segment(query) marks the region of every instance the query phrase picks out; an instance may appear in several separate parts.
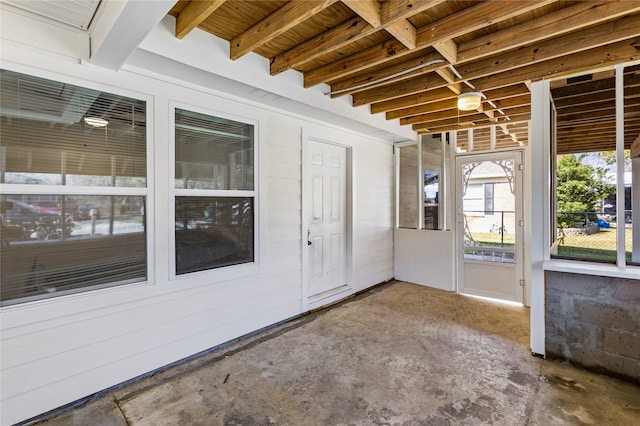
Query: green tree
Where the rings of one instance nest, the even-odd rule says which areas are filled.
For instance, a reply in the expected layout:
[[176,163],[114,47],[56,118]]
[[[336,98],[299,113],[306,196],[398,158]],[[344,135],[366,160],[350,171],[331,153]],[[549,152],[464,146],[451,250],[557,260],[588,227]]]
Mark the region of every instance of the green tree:
[[606,197],[615,191],[614,186],[605,181],[606,168],[596,168],[582,163],[582,156],[572,155],[566,155],[559,159],[557,167],[557,192],[558,224],[562,227],[566,227],[581,216],[575,214],[595,211],[597,201]]

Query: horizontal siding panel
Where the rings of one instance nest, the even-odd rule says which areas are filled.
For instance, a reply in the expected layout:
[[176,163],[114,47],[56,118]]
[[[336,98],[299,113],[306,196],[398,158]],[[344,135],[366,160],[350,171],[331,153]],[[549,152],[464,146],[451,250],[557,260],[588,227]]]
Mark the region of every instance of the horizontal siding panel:
[[291,271],[295,270],[299,271],[302,267],[301,262],[301,256],[298,254],[294,255],[288,256],[280,256],[276,258],[270,260],[266,263],[264,267],[264,271],[268,273],[280,271],[284,270]]
[[[12,342],[3,348],[2,359],[2,371],[61,353],[77,350],[81,347],[115,339],[127,334],[153,329],[159,325],[188,320],[188,318],[205,315],[210,317],[206,324],[212,324],[226,322],[225,318],[218,318],[219,313],[230,306],[240,305],[249,299],[254,300],[262,298],[266,300],[274,293],[280,294],[287,289],[293,291],[295,297],[298,297],[297,290],[300,280],[299,273],[289,273],[272,279],[266,278],[259,282],[254,282],[249,286],[240,286],[222,291],[193,294],[189,297],[180,297],[145,306],[133,311],[124,311],[91,320],[84,319],[51,329],[16,336],[12,339],[7,339],[6,343]],[[132,316],[136,317],[135,324],[130,321]],[[49,342],[48,346],[40,343],[45,341]],[[239,313],[243,309],[235,308]]]
[[[3,392],[3,403],[12,407],[11,418],[3,416],[3,423],[11,424],[92,394],[98,391],[118,384],[183,358],[247,334],[255,330],[297,315],[300,309],[300,300],[287,303],[280,306],[259,311],[252,316],[237,321],[220,329],[212,329],[196,335],[187,336],[170,344],[154,348],[150,351],[137,353],[125,359],[118,359],[80,374],[69,375],[59,381],[43,384],[29,392],[7,397]],[[203,346],[202,342],[216,342],[209,346]],[[32,411],[37,406],[37,412]]]
[[300,241],[301,235],[301,227],[298,225],[287,225],[283,226],[273,226],[269,227],[264,231],[268,242],[279,241],[287,241],[296,240]]
[[270,194],[267,199],[267,209],[269,212],[269,214],[280,211],[285,210],[294,210],[298,212],[298,215],[300,215],[301,205],[301,196],[298,194],[278,194],[272,195]]
[[296,195],[300,196],[302,192],[301,187],[301,182],[297,179],[287,178],[271,177],[267,177],[267,199],[273,196],[282,194],[287,195]]
[[278,163],[276,164],[269,164],[266,168],[266,173],[268,177],[285,178],[292,178],[298,180],[301,178],[301,165],[297,164]]
[[267,219],[267,226],[285,226],[294,224],[297,225],[301,225],[301,212],[297,208],[292,210],[270,210]]
[[275,163],[281,162],[285,162],[295,164],[302,164],[301,152],[299,144],[296,146],[269,145],[267,151],[267,159],[270,164]]
[[299,239],[294,240],[286,241],[269,242],[266,246],[264,255],[265,259],[269,261],[274,259],[278,259],[282,256],[301,256],[301,243]]
[[[136,353],[144,352],[189,337],[209,332],[214,329],[222,328],[233,322],[252,315],[266,307],[275,307],[299,300],[299,291],[295,282],[283,283],[278,291],[246,298],[236,303],[231,303],[213,310],[206,310],[181,318],[171,318],[166,321],[158,321],[157,315],[153,324],[131,332],[122,332],[131,326],[130,322],[120,327],[115,327],[101,340],[59,353],[51,354],[46,357],[24,363],[15,367],[3,369],[3,380],[17,384],[11,387],[11,392],[3,391],[3,397],[9,397],[39,387],[45,384],[63,380],[71,373],[63,366],[71,366],[75,374],[81,374],[105,364],[105,360],[115,360],[124,359]],[[202,342],[203,349],[214,346],[217,342]],[[88,324],[83,324],[83,328],[96,334],[96,330]],[[90,337],[83,332],[81,336],[83,342],[89,341]],[[69,331],[64,331],[60,337],[69,339]],[[138,318],[142,320],[144,312]],[[28,376],[23,373],[29,371]]]

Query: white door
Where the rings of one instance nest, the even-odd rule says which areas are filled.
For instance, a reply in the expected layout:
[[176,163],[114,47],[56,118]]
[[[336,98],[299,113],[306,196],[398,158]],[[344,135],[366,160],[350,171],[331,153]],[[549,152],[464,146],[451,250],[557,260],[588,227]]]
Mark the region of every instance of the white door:
[[458,260],[458,291],[462,293],[524,303],[524,288],[522,250],[523,221],[522,216],[522,151],[517,151],[458,157],[457,162],[457,214]]
[[347,284],[346,263],[346,239],[347,161],[346,148],[318,141],[308,140],[305,163],[307,176],[305,188],[306,193],[306,227],[307,254],[308,288],[307,295],[310,300],[328,297],[344,289]]

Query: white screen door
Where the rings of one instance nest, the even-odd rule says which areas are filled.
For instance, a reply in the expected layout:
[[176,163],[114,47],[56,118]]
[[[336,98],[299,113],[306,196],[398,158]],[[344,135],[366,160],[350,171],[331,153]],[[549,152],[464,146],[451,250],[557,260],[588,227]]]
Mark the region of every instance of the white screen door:
[[305,168],[308,177],[306,187],[306,204],[305,208],[307,229],[305,230],[307,245],[308,296],[310,300],[332,295],[344,288],[347,284],[346,264],[347,196],[347,153],[344,147],[309,139],[306,151]]
[[519,150],[489,154],[458,157],[457,162],[457,179],[458,289],[460,293],[494,298],[524,303],[524,289],[522,255],[522,237],[523,233],[522,208],[522,154]]

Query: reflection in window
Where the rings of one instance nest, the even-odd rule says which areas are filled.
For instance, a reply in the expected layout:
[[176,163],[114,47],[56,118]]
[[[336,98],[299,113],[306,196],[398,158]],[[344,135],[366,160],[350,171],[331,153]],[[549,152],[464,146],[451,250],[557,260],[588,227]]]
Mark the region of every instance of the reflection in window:
[[176,240],[176,273],[180,274],[216,268],[254,261],[254,235],[253,199],[248,197],[176,197],[176,220],[175,224]]
[[63,294],[83,288],[146,280],[146,261],[144,208],[131,212],[123,213],[120,206],[132,203],[144,203],[144,197],[124,196],[58,196],[46,194],[4,195],[0,205],[2,246],[2,301],[9,301],[15,299]]
[[[1,244],[0,262],[1,278],[1,305],[10,304],[107,286],[146,280],[146,237],[145,220],[146,180],[146,105],[144,101],[0,69],[0,117],[2,129],[0,136],[0,181],[3,185],[3,192],[0,196]],[[56,189],[60,185],[77,188],[83,195],[62,194]],[[17,185],[34,185],[38,193],[25,193]],[[119,187],[128,187],[127,195],[117,193]]]
[[175,173],[175,188],[237,190],[253,190],[254,157],[253,153],[254,129],[253,125],[184,110],[176,109],[175,121],[175,150],[176,154]]
[[182,109],[175,108],[175,271],[176,275],[254,262],[255,233],[254,204],[254,125]]
[[0,178],[2,183],[101,187],[105,186],[146,187],[146,157],[145,102],[112,94],[21,74],[5,70],[0,70],[1,103],[2,107],[1,121],[2,129],[0,143]]

